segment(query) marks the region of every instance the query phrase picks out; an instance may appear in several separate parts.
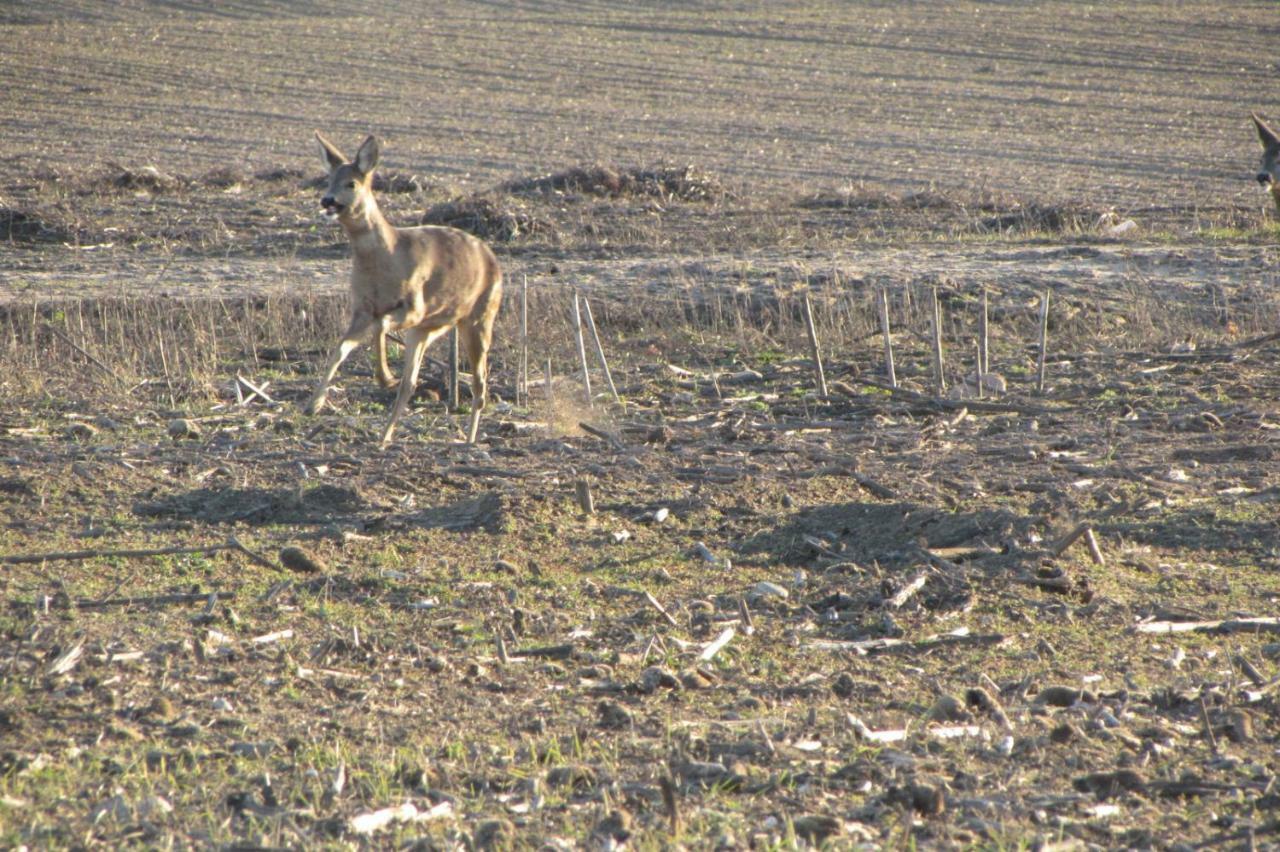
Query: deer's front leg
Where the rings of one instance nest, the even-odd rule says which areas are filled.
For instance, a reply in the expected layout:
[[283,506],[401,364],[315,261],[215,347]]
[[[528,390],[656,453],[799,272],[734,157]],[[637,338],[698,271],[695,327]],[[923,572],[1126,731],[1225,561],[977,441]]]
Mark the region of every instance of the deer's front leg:
[[324,406],[327,396],[328,389],[341,365],[368,335],[374,323],[371,315],[362,312],[354,315],[348,329],[332,355],[326,370],[306,407],[306,412],[313,415],[318,413]]
[[381,446],[386,447],[390,442],[398,422],[403,415],[415,388],[423,356],[432,342],[450,329],[445,327],[427,331],[419,327],[410,328],[405,333],[406,344],[405,357],[399,391],[390,417],[382,437]]

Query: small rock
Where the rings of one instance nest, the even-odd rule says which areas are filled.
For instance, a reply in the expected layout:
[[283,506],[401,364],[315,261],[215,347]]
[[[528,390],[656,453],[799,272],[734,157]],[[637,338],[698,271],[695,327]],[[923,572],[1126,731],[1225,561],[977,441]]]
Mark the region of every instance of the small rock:
[[632,537],[630,531],[623,529],[621,530],[613,531],[611,534],[611,538],[613,542],[619,544],[624,543]]
[[789,593],[787,589],[779,585],[766,581],[760,581],[749,591],[747,597],[749,602],[756,603],[764,600],[773,599],[785,600],[789,597]]
[[841,821],[835,817],[824,815],[806,815],[797,817],[792,820],[792,826],[797,837],[814,844],[821,844],[828,838],[840,833],[843,827]]
[[941,722],[965,722],[971,720],[971,715],[966,711],[962,702],[950,695],[941,695],[933,704],[927,713],[927,718],[932,721]]
[[212,701],[212,707],[215,711],[222,712],[231,712],[235,709],[230,701],[222,697],[218,697]]
[[652,522],[655,524],[662,524],[670,517],[670,510],[664,506],[654,511],[652,518]]
[[639,691],[645,694],[652,694],[661,688],[666,689],[680,689],[681,684],[674,674],[665,668],[658,666],[650,666],[641,672],[638,682]]
[[1049,740],[1056,744],[1063,745],[1082,740],[1084,738],[1082,732],[1075,726],[1069,723],[1063,723],[1051,730],[1049,736]]
[[263,758],[270,754],[275,749],[276,745],[274,742],[267,741],[263,742],[240,742],[232,743],[230,747],[231,752],[237,756],[255,759]]
[[832,692],[838,697],[848,699],[856,692],[856,683],[852,676],[847,672],[843,672],[835,678],[832,684]]
[[177,717],[177,712],[172,703],[166,696],[157,696],[149,705],[146,712],[151,717],[160,721],[170,721]]
[[675,767],[676,773],[687,782],[706,784],[713,784],[729,774],[729,770],[724,764],[719,762],[688,761]]
[[137,818],[144,820],[162,817],[173,811],[173,806],[164,797],[154,795],[145,797],[139,801],[136,810]]
[[618,702],[609,700],[603,700],[596,706],[599,719],[599,726],[606,729],[615,730],[631,727],[633,723],[632,714]]
[[1251,715],[1243,711],[1233,710],[1226,714],[1223,732],[1230,741],[1237,743],[1244,743],[1253,740],[1254,732]]
[[626,841],[631,835],[632,818],[628,812],[619,809],[615,809],[607,813],[603,819],[592,829],[592,835],[599,840],[610,840],[618,842]]
[[193,421],[183,418],[176,418],[169,421],[167,428],[168,435],[174,440],[198,438],[201,434],[198,425]]
[[290,570],[301,573],[321,573],[325,571],[325,565],[298,546],[286,546],[279,551],[278,557],[282,565]]
[[1081,792],[1092,793],[1099,798],[1107,798],[1118,794],[1123,791],[1140,792],[1146,788],[1146,783],[1142,776],[1133,770],[1123,769],[1112,772],[1103,772],[1093,773],[1074,779],[1073,784],[1077,790]]
[[693,669],[682,673],[679,680],[686,689],[695,690],[709,689],[714,684],[704,673],[697,669]]
[[93,809],[91,817],[92,821],[96,822],[107,819],[122,823],[133,818],[133,809],[123,796],[115,795],[98,803]]

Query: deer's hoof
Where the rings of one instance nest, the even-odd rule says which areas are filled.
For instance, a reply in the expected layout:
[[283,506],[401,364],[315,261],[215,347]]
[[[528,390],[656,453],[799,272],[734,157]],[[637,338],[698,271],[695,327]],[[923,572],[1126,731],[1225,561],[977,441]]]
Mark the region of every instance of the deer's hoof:
[[305,407],[305,413],[309,415],[316,415],[322,410],[326,401],[324,397],[317,397],[310,400]]
[[390,389],[395,388],[398,384],[397,378],[389,374],[377,376],[377,380],[380,386],[386,389]]

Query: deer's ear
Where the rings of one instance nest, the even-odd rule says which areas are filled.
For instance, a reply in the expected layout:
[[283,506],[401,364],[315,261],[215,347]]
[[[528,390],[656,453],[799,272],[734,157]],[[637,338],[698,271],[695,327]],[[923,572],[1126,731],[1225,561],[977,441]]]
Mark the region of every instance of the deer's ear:
[[317,130],[315,136],[321,148],[322,156],[327,167],[332,171],[345,164],[347,160],[344,154],[340,151],[331,143]]
[[1258,132],[1261,143],[1265,148],[1280,147],[1280,137],[1259,117],[1257,113],[1253,113],[1252,117]]
[[357,152],[354,163],[357,169],[366,176],[372,173],[378,163],[380,155],[380,142],[371,134],[362,144]]

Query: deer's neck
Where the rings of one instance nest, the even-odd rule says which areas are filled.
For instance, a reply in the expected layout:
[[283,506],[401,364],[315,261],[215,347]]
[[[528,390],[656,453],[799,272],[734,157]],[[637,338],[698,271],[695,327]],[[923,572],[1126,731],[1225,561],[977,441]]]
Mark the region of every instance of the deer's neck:
[[362,254],[390,253],[394,249],[397,238],[395,229],[385,218],[371,194],[359,209],[342,218],[342,224],[352,243],[354,252]]

